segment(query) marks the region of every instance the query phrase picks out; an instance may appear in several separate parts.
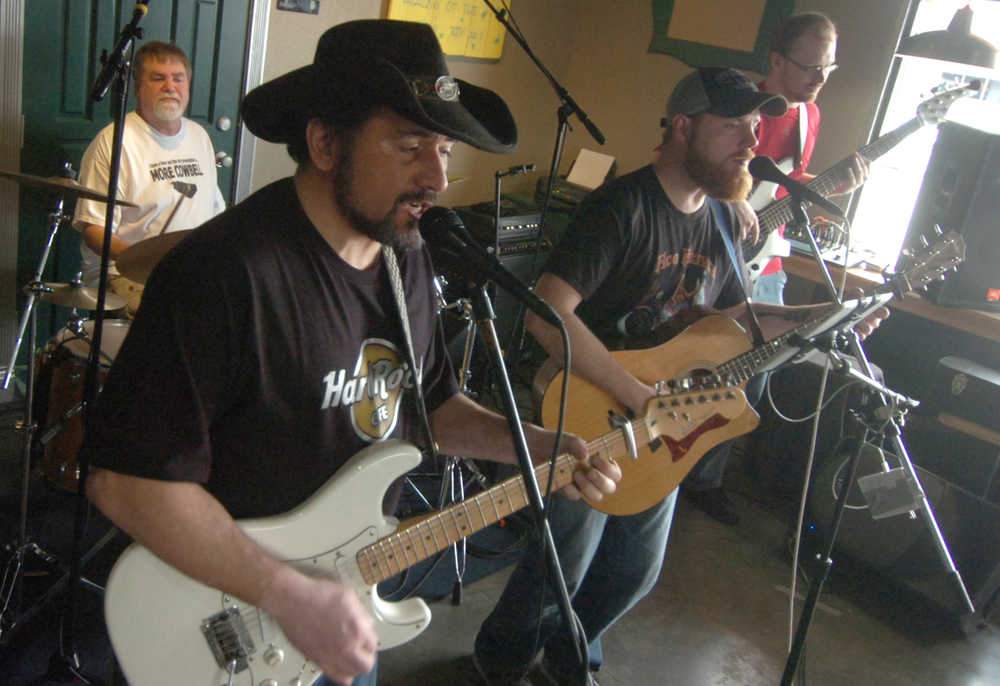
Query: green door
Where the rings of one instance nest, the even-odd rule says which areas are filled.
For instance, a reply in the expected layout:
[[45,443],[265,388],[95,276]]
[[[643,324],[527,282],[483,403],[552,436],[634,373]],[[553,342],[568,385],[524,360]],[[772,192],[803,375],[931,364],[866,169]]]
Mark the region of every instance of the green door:
[[[101,52],[115,47],[121,28],[131,20],[135,1],[120,0],[30,0],[25,7],[23,97],[25,130],[20,171],[44,177],[57,175],[65,161],[77,169],[83,153],[93,136],[113,119],[114,99],[111,90],[99,104],[91,102],[88,95],[101,67]],[[217,153],[237,157],[237,111],[241,93],[251,3],[246,1],[202,0],[153,0],[140,25],[144,40],[172,41],[182,48],[192,61],[191,99],[187,116],[202,125],[210,134]],[[28,283],[37,268],[58,194],[43,189],[22,187],[20,197],[21,217],[18,246],[18,284]],[[79,265],[79,236],[64,222],[43,278],[49,281],[70,281]],[[40,336],[51,335],[69,311],[43,304],[40,313]],[[234,165],[219,168],[219,185],[228,202],[232,196]],[[133,83],[129,83],[129,110],[134,109]]]

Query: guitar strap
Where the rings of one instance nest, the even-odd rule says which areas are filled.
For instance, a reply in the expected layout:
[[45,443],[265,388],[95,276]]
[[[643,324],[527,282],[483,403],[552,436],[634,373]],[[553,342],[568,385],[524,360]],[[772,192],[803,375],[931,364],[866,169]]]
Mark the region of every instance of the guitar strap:
[[400,322],[403,332],[408,361],[413,372],[415,385],[415,403],[427,440],[427,448],[431,457],[436,459],[438,452],[431,428],[423,395],[422,382],[422,368],[416,361],[409,322],[405,295],[396,254],[390,246],[383,245],[382,252],[396,304]]
[[751,299],[747,291],[742,265],[742,261],[738,259],[732,239],[732,229],[726,213],[723,209],[721,202],[711,197],[707,197],[710,209],[715,221],[714,222],[722,238],[742,292],[750,323],[751,332],[755,346],[761,346],[765,341],[758,319],[751,306]]
[[798,103],[798,123],[799,143],[796,149],[794,157],[794,169],[798,169],[801,165],[808,134],[808,110],[805,103]]

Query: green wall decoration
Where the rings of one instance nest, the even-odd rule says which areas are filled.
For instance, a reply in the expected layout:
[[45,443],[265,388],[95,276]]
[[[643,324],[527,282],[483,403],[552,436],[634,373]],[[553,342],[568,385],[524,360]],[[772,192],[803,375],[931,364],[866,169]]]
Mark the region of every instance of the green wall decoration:
[[765,74],[768,67],[768,48],[772,30],[794,10],[794,0],[652,0],[653,32],[649,52],[668,54],[693,67],[714,66],[726,66]]

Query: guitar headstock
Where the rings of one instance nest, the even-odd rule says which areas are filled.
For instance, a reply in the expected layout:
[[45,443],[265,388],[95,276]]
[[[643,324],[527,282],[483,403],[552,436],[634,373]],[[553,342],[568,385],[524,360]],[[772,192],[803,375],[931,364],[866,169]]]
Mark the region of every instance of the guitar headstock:
[[952,103],[959,98],[978,92],[981,86],[980,81],[972,81],[968,83],[944,88],[923,102],[918,106],[916,114],[923,124],[938,124],[944,119]]
[[673,389],[660,386],[657,395],[648,402],[644,419],[648,427],[651,436],[668,436],[675,439],[682,438],[708,420],[717,415],[726,420],[731,420],[741,415],[748,407],[748,402],[741,387],[727,385],[714,380],[692,387]]
[[931,282],[945,276],[947,272],[953,270],[965,259],[966,247],[965,242],[961,235],[950,230],[918,252],[905,255],[900,262],[901,269],[892,275],[885,275],[886,283],[878,290],[882,292],[893,292],[898,298],[912,290],[918,289]]

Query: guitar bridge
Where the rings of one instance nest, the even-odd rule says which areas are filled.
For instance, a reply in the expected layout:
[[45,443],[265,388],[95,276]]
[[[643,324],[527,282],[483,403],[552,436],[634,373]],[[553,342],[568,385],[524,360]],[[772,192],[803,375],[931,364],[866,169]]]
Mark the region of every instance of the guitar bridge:
[[247,670],[249,658],[256,650],[255,646],[237,607],[230,607],[202,621],[201,629],[219,666],[232,674]]

